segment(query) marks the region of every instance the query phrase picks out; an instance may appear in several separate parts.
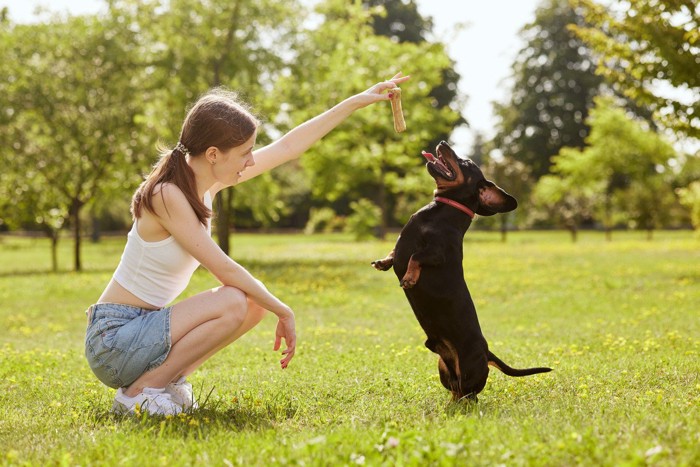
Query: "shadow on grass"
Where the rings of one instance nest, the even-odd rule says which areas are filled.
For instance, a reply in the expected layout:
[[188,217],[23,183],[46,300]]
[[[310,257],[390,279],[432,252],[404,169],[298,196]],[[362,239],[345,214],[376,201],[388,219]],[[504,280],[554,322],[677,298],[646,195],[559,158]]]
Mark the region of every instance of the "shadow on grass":
[[256,399],[249,399],[242,401],[234,400],[229,403],[219,400],[211,400],[212,389],[197,409],[191,409],[174,416],[151,415],[145,411],[127,414],[118,414],[111,411],[112,401],[101,400],[86,411],[84,420],[94,428],[113,426],[126,432],[138,431],[140,435],[152,436],[156,438],[164,436],[194,439],[203,439],[212,433],[254,431],[269,429],[297,416],[299,409],[292,400],[284,400],[280,397],[262,400]]
[[445,408],[445,413],[447,417],[465,416],[479,416],[481,411],[482,413],[485,405],[483,404],[467,398],[456,401],[452,400],[448,402]]

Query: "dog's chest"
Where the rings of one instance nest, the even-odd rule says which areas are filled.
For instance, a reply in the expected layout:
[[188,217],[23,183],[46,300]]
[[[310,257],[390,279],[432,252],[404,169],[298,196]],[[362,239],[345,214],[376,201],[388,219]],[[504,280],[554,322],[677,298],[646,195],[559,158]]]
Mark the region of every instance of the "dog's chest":
[[456,276],[462,277],[463,273],[462,265],[463,251],[462,245],[464,233],[439,220],[419,216],[420,212],[411,218],[402,231],[394,249],[394,271],[399,278],[405,275],[411,257],[424,259],[421,265],[423,278],[434,274],[438,276],[438,280],[445,277],[452,278]]

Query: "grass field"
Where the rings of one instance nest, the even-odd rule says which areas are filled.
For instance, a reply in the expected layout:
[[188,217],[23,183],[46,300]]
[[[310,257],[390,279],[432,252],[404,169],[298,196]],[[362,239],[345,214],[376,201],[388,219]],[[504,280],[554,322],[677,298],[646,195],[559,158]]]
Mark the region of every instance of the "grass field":
[[[84,309],[97,299],[118,261],[123,240],[84,245],[85,272],[49,273],[49,246],[45,240],[0,238],[0,464],[19,465],[362,465],[637,465],[700,466],[700,241],[689,232],[659,232],[650,243],[643,233],[618,233],[610,244],[598,233],[583,233],[575,245],[565,233],[513,233],[504,245],[496,234],[469,231],[465,243],[465,271],[485,335],[495,353],[514,366],[552,366],[552,373],[524,378],[510,378],[493,370],[478,404],[454,403],[438,381],[436,356],[423,347],[423,335],[392,272],[376,272],[368,264],[391,250],[392,242],[355,243],[343,236],[236,235],[233,239],[234,256],[297,312],[298,351],[288,370],[279,370],[279,355],[271,351],[275,322],[271,316],[245,337],[213,358],[190,378],[204,406],[198,412],[167,419],[110,415],[113,391],[95,380],[83,357]],[[186,295],[217,285],[206,271],[197,271]],[[70,242],[63,241],[60,253],[61,267],[69,268]]]

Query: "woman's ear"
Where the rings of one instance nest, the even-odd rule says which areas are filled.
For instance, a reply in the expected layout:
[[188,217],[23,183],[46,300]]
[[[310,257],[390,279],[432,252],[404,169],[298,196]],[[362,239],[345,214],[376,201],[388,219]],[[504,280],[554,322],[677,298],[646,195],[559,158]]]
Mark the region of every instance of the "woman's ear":
[[495,214],[513,211],[517,208],[517,200],[492,182],[488,180],[484,180],[479,188],[479,206],[475,211],[478,215],[485,216],[490,216]]
[[212,147],[207,148],[205,152],[205,158],[210,165],[215,165],[217,160],[218,154],[218,150],[217,148],[212,146]]

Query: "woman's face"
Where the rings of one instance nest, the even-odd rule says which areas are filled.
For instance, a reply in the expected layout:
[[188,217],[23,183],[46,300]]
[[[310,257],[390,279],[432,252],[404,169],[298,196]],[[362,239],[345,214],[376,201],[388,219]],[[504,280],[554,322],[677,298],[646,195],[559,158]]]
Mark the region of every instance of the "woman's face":
[[250,138],[243,144],[221,152],[221,157],[217,159],[217,163],[214,167],[215,174],[218,181],[226,185],[232,185],[238,182],[242,173],[246,168],[255,164],[253,153],[253,148],[255,144],[257,136],[257,129]]

